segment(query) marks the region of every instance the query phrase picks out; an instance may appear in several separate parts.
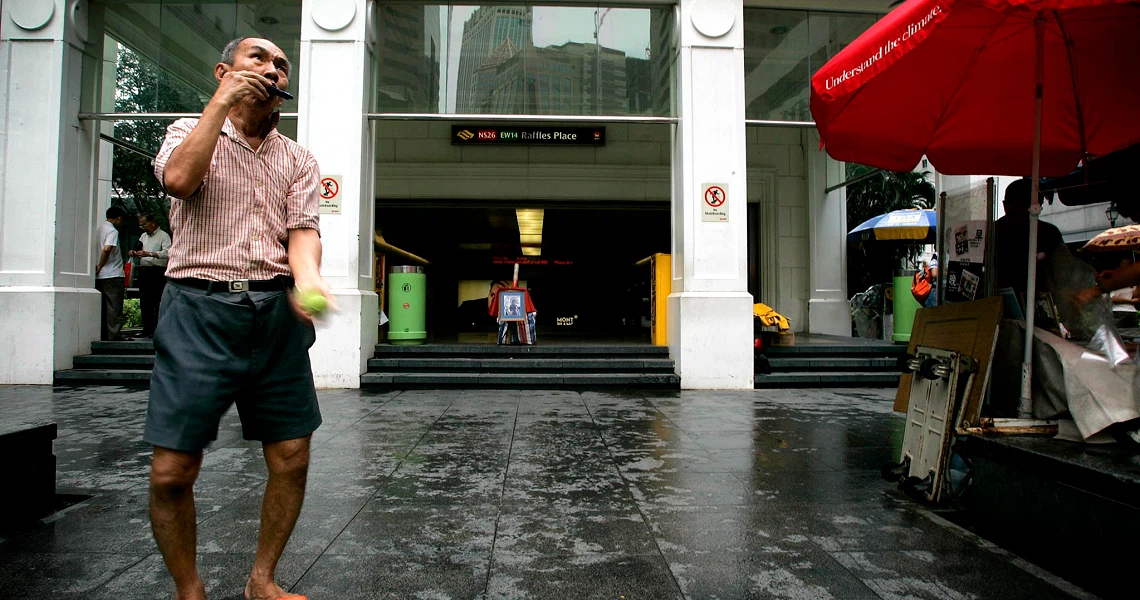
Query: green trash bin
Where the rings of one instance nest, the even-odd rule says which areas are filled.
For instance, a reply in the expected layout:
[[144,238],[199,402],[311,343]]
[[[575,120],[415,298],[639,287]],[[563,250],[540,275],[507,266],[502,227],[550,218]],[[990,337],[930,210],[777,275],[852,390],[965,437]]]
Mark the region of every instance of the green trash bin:
[[426,277],[422,267],[410,266],[399,266],[392,269],[388,282],[389,294],[389,342],[394,345],[422,345],[426,339]]
[[897,343],[909,343],[916,313],[921,307],[911,291],[914,271],[899,271],[893,279],[893,341]]

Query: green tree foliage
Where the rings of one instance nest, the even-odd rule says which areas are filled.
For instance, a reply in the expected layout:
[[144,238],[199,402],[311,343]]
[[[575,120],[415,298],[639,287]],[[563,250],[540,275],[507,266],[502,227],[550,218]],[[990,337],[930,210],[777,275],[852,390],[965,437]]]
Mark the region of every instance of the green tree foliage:
[[[201,112],[203,105],[198,93],[191,87],[162,71],[160,67],[120,44],[118,48],[116,72],[115,111],[123,113],[168,112]],[[114,196],[111,203],[122,207],[133,215],[153,212],[162,227],[169,231],[168,215],[169,205],[166,195],[153,173],[152,159],[119,146],[115,146],[113,151],[112,186]],[[114,137],[136,145],[152,153],[157,153],[165,136],[168,121],[143,120],[117,122],[114,128]]]
[[[917,208],[924,209],[933,208],[935,200],[935,187],[930,181],[931,172],[893,172],[880,170],[868,178],[847,186],[847,203],[848,225],[853,228],[871,218],[896,210]],[[850,180],[877,171],[872,167],[848,163],[846,177]]]
[[[882,171],[863,165],[847,163],[847,179],[851,180],[867,174],[867,178],[847,186],[847,212],[849,229],[853,229],[868,219],[896,210],[933,208],[935,201],[935,189],[930,180],[931,172],[898,172]],[[863,245],[848,252],[848,289],[851,294],[864,291],[869,285],[889,282],[895,271],[906,259],[913,262],[920,247],[913,244],[885,242]]]

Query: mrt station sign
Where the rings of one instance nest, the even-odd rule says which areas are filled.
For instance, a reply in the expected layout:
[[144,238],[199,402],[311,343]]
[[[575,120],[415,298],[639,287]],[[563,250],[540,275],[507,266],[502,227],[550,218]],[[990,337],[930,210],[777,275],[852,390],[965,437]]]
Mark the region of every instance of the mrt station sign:
[[508,126],[452,125],[451,141],[453,145],[576,145],[605,146],[605,127],[554,127]]

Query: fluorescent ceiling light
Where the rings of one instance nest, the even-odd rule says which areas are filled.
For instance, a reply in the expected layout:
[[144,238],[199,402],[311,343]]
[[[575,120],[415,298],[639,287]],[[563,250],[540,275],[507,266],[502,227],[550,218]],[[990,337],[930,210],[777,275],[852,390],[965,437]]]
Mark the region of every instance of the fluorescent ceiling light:
[[542,233],[544,216],[544,209],[516,209],[516,215],[520,236],[520,242],[524,256],[541,256]]

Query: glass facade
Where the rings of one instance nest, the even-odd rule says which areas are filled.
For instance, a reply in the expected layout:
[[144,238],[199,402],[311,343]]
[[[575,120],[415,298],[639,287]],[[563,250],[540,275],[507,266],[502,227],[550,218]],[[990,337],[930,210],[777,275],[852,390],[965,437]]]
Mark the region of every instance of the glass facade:
[[[98,102],[89,103],[101,112],[128,113],[199,113],[218,87],[213,72],[227,42],[239,37],[264,37],[276,43],[293,62],[289,88],[295,96],[301,82],[300,63],[301,0],[212,0],[208,2],[165,0],[96,0],[91,2],[92,24],[102,21],[103,30],[92,32],[103,40],[103,71]],[[110,188],[112,203],[123,207],[133,214],[154,212],[160,223],[165,226],[168,199],[153,174],[151,157],[115,144],[111,161]],[[158,152],[171,119],[147,119],[105,123],[103,132],[151,154]],[[290,138],[296,138],[296,120],[283,120],[278,128]],[[297,112],[296,99],[282,104],[282,112]],[[132,221],[126,227],[128,237],[135,234]]]
[[811,121],[809,102],[810,78],[818,69],[872,25],[880,15],[769,9],[745,9],[745,66],[746,118],[766,120]]
[[673,9],[668,7],[618,8],[594,6],[382,4],[380,9],[379,38],[383,46],[377,65],[377,107],[378,111],[447,114],[592,115],[669,116],[671,71],[674,58]]
[[[142,67],[137,85],[123,87],[123,77],[117,77],[117,88],[113,99],[104,93],[104,111],[122,106],[123,112],[199,112],[217,87],[212,70],[227,42],[235,38],[247,36],[267,38],[277,44],[294,63],[294,72],[290,74],[290,89],[296,94],[299,83],[301,0],[278,0],[271,2],[252,0],[214,0],[210,2],[195,2],[183,0],[96,1],[91,10],[103,13],[105,34],[138,58],[128,64],[118,61],[119,68]],[[296,101],[287,101],[282,111],[296,112]]]

